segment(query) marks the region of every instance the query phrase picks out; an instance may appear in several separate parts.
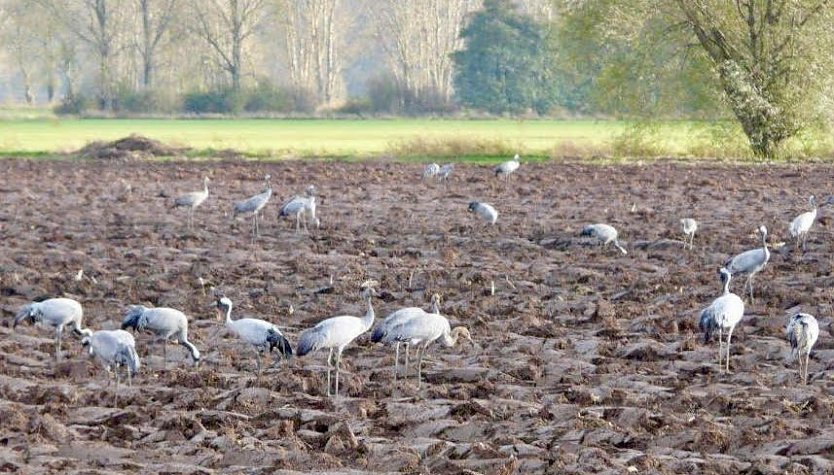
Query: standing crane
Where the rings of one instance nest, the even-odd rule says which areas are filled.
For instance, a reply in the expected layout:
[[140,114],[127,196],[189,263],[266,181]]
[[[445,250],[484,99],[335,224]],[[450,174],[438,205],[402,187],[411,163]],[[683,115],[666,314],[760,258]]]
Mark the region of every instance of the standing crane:
[[422,176],[423,179],[430,179],[437,176],[440,171],[440,166],[436,163],[432,163],[427,165],[424,170]]
[[[382,341],[391,329],[406,322],[412,318],[424,316],[430,314],[440,314],[440,295],[435,293],[431,299],[431,310],[427,312],[421,308],[417,307],[409,307],[400,309],[388,315],[373,331],[371,337],[371,341],[375,343]],[[395,357],[394,380],[397,380],[399,372],[398,368],[399,358],[399,351],[400,341],[394,341],[395,347]],[[405,375],[407,378],[407,370],[409,343],[405,342]]]
[[438,178],[442,181],[447,182],[454,170],[454,164],[452,163],[441,166],[437,174]]
[[804,384],[808,384],[808,377],[809,355],[819,336],[819,326],[815,317],[809,314],[803,313],[799,313],[790,318],[786,331],[792,350],[791,354],[793,359],[797,359],[799,363],[799,368],[800,378]]
[[694,239],[695,233],[698,229],[698,225],[697,221],[691,218],[684,218],[680,220],[683,233],[684,233],[684,249],[686,249],[688,243],[690,250],[694,248]]
[[13,325],[14,330],[22,321],[27,320],[33,324],[40,324],[55,328],[55,360],[60,360],[61,343],[64,330],[67,326],[72,327],[73,332],[79,336],[88,336],[92,334],[91,330],[82,328],[83,309],[80,303],[75,300],[67,298],[53,298],[38,302],[34,302],[23,306],[16,315]]
[[726,268],[721,268],[719,272],[723,287],[723,294],[714,300],[708,307],[703,310],[700,317],[699,328],[704,333],[704,342],[709,343],[713,332],[717,329],[719,334],[719,367],[721,367],[723,359],[723,332],[727,331],[726,371],[729,372],[730,347],[731,338],[734,328],[742,319],[744,312],[744,303],[740,297],[729,290],[729,286],[732,275]]
[[188,339],[188,320],[184,313],[175,309],[163,307],[150,308],[140,305],[131,305],[125,315],[121,327],[124,331],[130,327],[137,331],[148,330],[155,334],[161,342],[163,349],[163,368],[167,363],[167,343],[173,338],[188,350],[196,367],[199,363],[201,358],[200,352]]
[[271,176],[268,173],[265,177],[265,189],[260,193],[240,202],[235,203],[233,210],[233,215],[235,218],[239,214],[253,213],[253,233],[256,238],[259,232],[258,219],[258,214],[263,207],[267,204],[272,194],[272,189],[270,183]]
[[173,208],[184,207],[188,208],[187,223],[187,228],[190,229],[192,228],[194,210],[198,207],[208,198],[209,194],[208,184],[210,180],[208,177],[204,177],[203,182],[203,190],[186,193],[178,197],[174,201]]
[[495,167],[494,172],[496,177],[503,177],[509,181],[511,175],[519,168],[520,164],[520,158],[518,154],[515,154],[512,160],[506,161],[502,163]]
[[107,372],[111,374],[111,367],[115,366],[115,375],[117,387],[120,381],[119,367],[126,367],[128,385],[131,385],[131,378],[137,374],[140,367],[140,361],[135,348],[135,340],[131,334],[123,330],[99,330],[83,338],[81,344],[88,349],[89,355],[96,358],[103,363]]
[[473,212],[480,216],[483,219],[490,223],[490,224],[495,225],[498,217],[498,213],[495,208],[491,205],[487,203],[473,201],[469,203],[468,210],[469,212]]
[[727,260],[724,265],[731,275],[740,274],[747,274],[746,287],[748,287],[751,304],[753,303],[753,277],[764,268],[768,262],[770,257],[770,252],[767,246],[767,236],[768,232],[766,227],[762,225],[758,230],[762,238],[762,247],[743,252]]
[[[811,210],[797,216],[789,225],[789,232],[791,237],[795,239],[795,247],[801,247],[804,254],[806,248],[808,235],[815,221],[818,214],[818,209],[815,196],[810,194],[809,203]],[[829,196],[822,204],[827,205],[834,204],[834,196]]]
[[301,221],[304,221],[304,228],[308,231],[307,220],[302,218],[306,217],[313,224],[318,228],[320,225],[320,221],[316,216],[316,190],[314,185],[309,185],[305,192],[306,196],[296,195],[284,203],[281,208],[279,214],[279,218],[287,216],[294,216],[296,220],[296,233],[300,232]]
[[338,397],[339,380],[341,356],[346,346],[362,334],[368,331],[374,323],[375,315],[371,300],[375,292],[374,288],[378,283],[374,281],[367,281],[362,284],[362,295],[367,301],[367,311],[363,318],[352,316],[336,316],[322,321],[315,326],[303,332],[299,338],[297,352],[300,357],[320,349],[329,349],[327,364],[327,395],[330,396],[331,376],[331,367],[335,367],[335,386],[334,395]]
[[611,243],[623,254],[626,255],[628,251],[618,242],[618,231],[613,226],[602,223],[587,225],[582,230],[580,236],[590,236],[595,238],[599,241],[601,245],[606,246]]
[[[412,345],[418,345],[418,367],[417,371],[418,389],[421,384],[421,372],[422,360],[426,349],[435,341],[440,341],[444,346],[451,347],[455,346],[461,336],[474,345],[468,328],[461,326],[452,329],[447,318],[439,314],[432,313],[411,318],[389,329],[381,339],[381,343],[400,342],[406,342]],[[407,360],[406,362],[406,375],[407,373]]]
[[219,295],[213,305],[217,312],[219,318],[225,318],[225,325],[239,338],[252,346],[255,353],[257,365],[257,373],[261,373],[261,362],[260,353],[268,348],[270,354],[276,347],[281,355],[287,359],[292,358],[293,350],[289,342],[275,325],[261,319],[247,318],[232,320],[231,313],[233,304],[229,298]]

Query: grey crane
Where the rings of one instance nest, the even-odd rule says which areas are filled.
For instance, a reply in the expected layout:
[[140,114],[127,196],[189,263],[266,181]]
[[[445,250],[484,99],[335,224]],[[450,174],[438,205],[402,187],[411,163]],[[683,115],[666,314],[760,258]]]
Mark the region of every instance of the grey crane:
[[518,154],[515,154],[512,160],[506,161],[502,163],[495,167],[494,172],[496,177],[505,177],[508,181],[510,177],[520,166],[520,158]]
[[318,228],[320,225],[320,221],[316,214],[317,207],[316,200],[316,190],[314,185],[309,185],[305,192],[305,196],[296,195],[285,202],[282,206],[279,213],[279,218],[290,216],[294,216],[296,220],[296,233],[300,232],[301,221],[303,221],[305,230],[308,230],[307,219]]
[[[413,318],[423,316],[430,313],[435,314],[440,314],[440,294],[434,293],[431,299],[431,310],[427,312],[421,308],[417,307],[409,307],[400,309],[390,314],[378,325],[374,329],[371,336],[371,341],[375,343],[381,342],[391,329]],[[395,347],[395,357],[394,380],[397,380],[399,372],[398,368],[399,358],[399,351],[400,341],[394,341]],[[405,376],[407,376],[409,343],[405,341]]]
[[450,177],[454,170],[454,164],[451,163],[441,166],[437,174],[438,178],[442,181],[447,181]]
[[808,370],[810,353],[819,336],[819,326],[816,318],[810,314],[802,313],[798,313],[789,319],[786,329],[787,336],[790,342],[792,350],[791,355],[793,359],[797,359],[799,363],[799,368],[800,378],[804,384],[808,384]]
[[272,189],[270,183],[271,176],[268,173],[265,177],[265,189],[260,193],[240,202],[235,203],[233,210],[233,215],[235,218],[239,214],[253,213],[253,233],[256,238],[259,232],[258,218],[258,214],[263,207],[267,204],[272,194]]
[[91,330],[82,328],[83,311],[81,304],[75,300],[67,298],[53,298],[38,302],[33,302],[22,307],[16,315],[13,326],[15,330],[22,321],[27,320],[33,324],[41,324],[55,329],[55,358],[60,360],[61,343],[64,330],[69,325],[75,334],[83,337],[92,334]]
[[723,358],[722,348],[723,344],[723,332],[727,331],[726,371],[729,371],[730,348],[731,338],[734,328],[742,319],[744,312],[744,303],[740,297],[729,290],[729,286],[732,274],[725,268],[720,268],[719,273],[723,287],[723,294],[714,300],[709,306],[702,311],[699,323],[699,329],[704,333],[704,342],[709,343],[713,332],[717,329],[719,334],[719,367],[721,367]]
[[293,354],[293,349],[289,342],[275,325],[261,319],[247,318],[232,320],[231,313],[233,304],[230,299],[222,295],[218,295],[213,305],[221,319],[225,317],[225,325],[239,338],[252,346],[255,353],[258,374],[261,370],[261,363],[260,352],[268,349],[270,353],[275,349],[286,359],[290,359]]
[[421,384],[421,369],[423,356],[427,348],[435,341],[440,341],[444,346],[451,347],[455,346],[461,337],[474,344],[467,328],[463,326],[452,328],[447,318],[439,314],[432,313],[414,317],[390,328],[380,340],[382,343],[401,342],[406,342],[412,345],[418,345],[418,366],[417,370],[418,388]]
[[497,210],[491,205],[487,203],[481,202],[473,201],[469,203],[468,210],[470,212],[474,212],[483,219],[493,225],[497,223],[498,214]]
[[367,311],[362,318],[346,315],[329,318],[320,322],[313,327],[303,332],[299,338],[297,349],[297,355],[302,356],[320,349],[329,349],[327,364],[327,395],[330,396],[331,374],[331,368],[335,368],[335,386],[334,395],[338,397],[339,380],[341,356],[346,346],[372,327],[375,317],[375,313],[371,300],[375,292],[374,288],[378,283],[374,281],[366,281],[362,286],[362,296],[367,300]]
[[[819,208],[814,195],[810,195],[809,199],[809,203],[811,210],[797,216],[789,225],[789,232],[791,237],[795,239],[795,246],[799,248],[800,244],[804,253],[806,249],[808,235],[817,217]],[[822,204],[823,206],[827,205],[834,204],[834,196],[829,196]]]
[[770,252],[767,245],[767,236],[768,232],[766,227],[762,225],[758,228],[762,241],[762,247],[743,252],[727,260],[724,265],[731,275],[742,274],[747,274],[746,287],[749,288],[749,293],[751,304],[753,303],[753,282],[754,276],[764,268],[768,262],[770,257]]
[[167,342],[174,339],[188,350],[196,367],[199,363],[201,358],[200,352],[188,339],[188,319],[184,313],[176,309],[164,307],[149,308],[142,305],[131,305],[125,315],[121,327],[124,330],[131,328],[137,331],[147,330],[155,334],[161,342],[163,349],[163,368],[167,363]]
[[584,226],[580,234],[582,236],[588,236],[596,238],[600,243],[601,245],[606,246],[611,243],[623,254],[626,255],[628,251],[618,242],[618,232],[612,225],[601,223]]
[[125,367],[127,374],[128,385],[132,384],[130,379],[137,374],[140,367],[140,360],[135,349],[135,340],[131,334],[123,330],[99,330],[83,338],[81,344],[87,349],[90,356],[98,359],[109,373],[114,365],[117,387],[120,381],[119,367]]
[[176,198],[175,198],[173,207],[176,208],[181,207],[185,207],[188,209],[187,220],[187,228],[191,230],[193,222],[193,214],[195,209],[197,208],[208,198],[209,194],[208,184],[210,180],[208,177],[204,177],[203,182],[203,190],[186,193]]
[[696,232],[698,228],[698,222],[691,218],[684,218],[680,220],[682,230],[684,234],[684,249],[686,249],[688,243],[690,249],[694,249],[694,237]]
[[436,163],[431,163],[425,167],[422,176],[423,179],[430,179],[437,176],[440,171],[440,166]]

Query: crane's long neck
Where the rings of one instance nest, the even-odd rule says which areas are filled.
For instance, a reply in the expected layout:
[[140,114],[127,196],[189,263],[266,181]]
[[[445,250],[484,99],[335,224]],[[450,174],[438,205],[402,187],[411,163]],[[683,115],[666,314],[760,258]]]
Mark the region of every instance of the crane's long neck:
[[371,295],[367,295],[367,302],[368,308],[366,313],[362,319],[363,324],[366,329],[369,329],[373,325],[375,318],[375,312],[372,305],[371,300]]
[[766,231],[762,233],[762,246],[764,250],[765,254],[769,255],[769,253],[767,243],[767,233]]
[[722,275],[723,287],[723,295],[726,295],[730,293],[730,289],[729,287],[730,281],[730,277],[727,273]]
[[204,186],[203,192],[206,197],[209,193],[208,184],[208,180],[204,180]]
[[234,321],[231,317],[232,305],[222,307],[224,308],[225,318],[225,322],[227,326],[231,326],[232,325]]

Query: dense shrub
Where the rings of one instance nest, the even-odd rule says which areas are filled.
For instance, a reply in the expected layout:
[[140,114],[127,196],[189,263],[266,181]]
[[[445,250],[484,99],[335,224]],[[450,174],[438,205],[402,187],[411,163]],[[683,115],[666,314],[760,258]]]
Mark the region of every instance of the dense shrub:
[[245,103],[245,97],[240,91],[236,91],[230,88],[224,88],[205,92],[200,91],[187,93],[183,96],[183,109],[185,112],[198,114],[208,113],[225,114],[235,114],[239,113],[243,110]]
[[92,101],[83,95],[79,94],[75,94],[64,98],[58,105],[54,107],[54,112],[59,115],[79,115],[92,106]]

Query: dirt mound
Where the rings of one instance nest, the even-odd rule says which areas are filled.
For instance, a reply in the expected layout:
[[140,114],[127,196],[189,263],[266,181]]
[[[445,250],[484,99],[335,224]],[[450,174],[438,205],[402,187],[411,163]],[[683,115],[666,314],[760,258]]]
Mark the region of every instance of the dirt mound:
[[109,160],[120,160],[143,159],[158,157],[180,156],[190,148],[179,148],[167,145],[159,141],[139,135],[134,134],[111,142],[95,141],[88,144],[74,154],[82,158],[87,158]]

